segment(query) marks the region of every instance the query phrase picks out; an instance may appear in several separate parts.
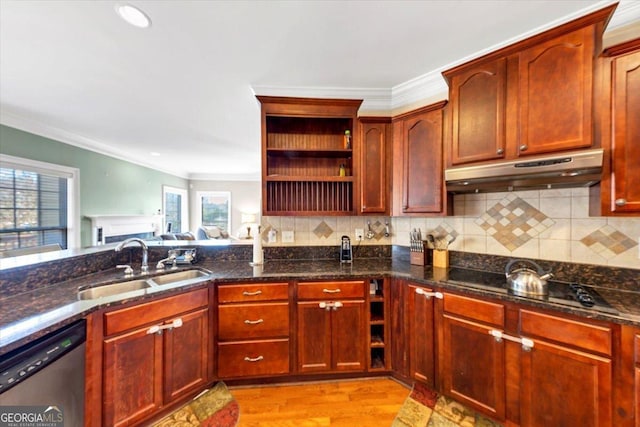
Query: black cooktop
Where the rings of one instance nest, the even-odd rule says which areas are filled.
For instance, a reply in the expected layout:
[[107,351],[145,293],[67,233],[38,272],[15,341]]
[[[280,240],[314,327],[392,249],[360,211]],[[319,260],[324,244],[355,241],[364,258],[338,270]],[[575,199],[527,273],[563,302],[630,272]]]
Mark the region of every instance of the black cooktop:
[[548,289],[549,293],[548,296],[526,296],[513,294],[508,288],[505,274],[456,268],[450,268],[447,281],[464,286],[467,286],[512,294],[521,298],[541,300],[572,307],[599,311],[611,314],[618,314],[618,311],[609,305],[600,295],[594,287],[570,282],[564,282],[551,280],[547,281]]

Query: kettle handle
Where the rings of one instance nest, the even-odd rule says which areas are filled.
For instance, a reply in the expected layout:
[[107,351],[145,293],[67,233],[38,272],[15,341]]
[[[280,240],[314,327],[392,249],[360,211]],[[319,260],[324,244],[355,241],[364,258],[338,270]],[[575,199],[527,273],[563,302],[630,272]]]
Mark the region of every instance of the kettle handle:
[[521,263],[527,263],[535,267],[537,271],[538,274],[542,276],[543,275],[550,274],[549,272],[545,272],[540,265],[539,265],[533,261],[528,260],[524,259],[513,259],[508,262],[508,263],[505,268],[505,275],[508,279],[510,273],[510,269],[512,265],[518,262]]

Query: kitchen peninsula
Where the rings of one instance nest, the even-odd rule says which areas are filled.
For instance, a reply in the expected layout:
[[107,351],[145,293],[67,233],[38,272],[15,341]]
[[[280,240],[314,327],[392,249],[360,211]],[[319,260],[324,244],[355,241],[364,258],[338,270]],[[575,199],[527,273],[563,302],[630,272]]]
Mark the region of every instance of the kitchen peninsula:
[[[122,271],[114,269],[116,264],[130,261],[110,248],[35,265],[2,269],[2,283],[3,305],[17,308],[3,311],[0,333],[3,340],[23,323],[31,325],[0,348],[2,353],[82,317],[88,319],[87,354],[87,405],[92,408],[102,407],[104,389],[111,400],[118,399],[117,384],[132,384],[145,389],[144,377],[119,377],[120,356],[106,361],[118,337],[135,337],[134,331],[171,323],[178,315],[192,338],[195,330],[201,352],[161,357],[168,364],[176,357],[187,357],[197,369],[190,378],[169,378],[159,373],[152,381],[162,381],[163,397],[156,396],[152,409],[129,408],[127,413],[115,413],[112,406],[92,411],[87,426],[127,419],[135,423],[173,407],[216,380],[245,384],[379,375],[392,376],[404,382],[423,381],[499,421],[536,412],[535,402],[523,399],[521,409],[514,415],[515,402],[504,400],[505,388],[494,389],[489,396],[479,396],[461,388],[452,363],[481,363],[457,346],[458,339],[473,340],[493,359],[491,370],[477,370],[485,375],[494,375],[501,387],[514,387],[514,380],[497,364],[517,348],[510,338],[522,336],[536,343],[517,357],[530,381],[522,386],[545,387],[528,367],[530,362],[547,363],[550,349],[567,348],[556,355],[568,366],[590,366],[573,390],[594,395],[594,407],[582,404],[582,412],[598,414],[602,421],[633,419],[632,398],[629,387],[633,363],[631,348],[640,328],[639,271],[543,261],[544,266],[556,272],[559,282],[578,281],[595,290],[607,302],[608,308],[602,311],[549,299],[534,299],[514,296],[505,289],[502,271],[508,259],[501,257],[452,252],[450,269],[410,265],[407,248],[387,246],[369,247],[350,265],[339,264],[336,247],[296,248],[268,248],[263,267],[251,267],[251,246],[198,246],[198,263],[192,266],[212,273],[202,279],[180,287],[136,291],[102,299],[77,301],[77,288],[123,280]],[[315,333],[333,335],[322,351],[305,345],[305,335],[298,332],[308,319],[318,327]],[[150,246],[150,266],[165,257],[168,245]],[[138,270],[141,250],[132,247],[132,265]],[[330,316],[341,316],[350,326],[344,330]],[[41,268],[48,270],[51,283],[43,283]],[[146,307],[143,315],[137,314],[137,307]],[[174,351],[183,351],[177,342]],[[502,283],[488,283],[502,278]]]

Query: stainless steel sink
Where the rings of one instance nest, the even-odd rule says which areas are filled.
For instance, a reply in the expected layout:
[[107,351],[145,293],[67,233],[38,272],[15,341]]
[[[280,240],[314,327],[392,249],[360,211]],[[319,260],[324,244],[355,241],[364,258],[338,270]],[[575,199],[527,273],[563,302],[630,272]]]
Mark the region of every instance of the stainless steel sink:
[[186,270],[177,272],[165,274],[151,278],[154,283],[160,286],[172,283],[195,279],[204,278],[210,274],[200,270]]
[[150,279],[140,279],[129,281],[116,283],[89,288],[80,290],[78,293],[78,300],[87,300],[110,296],[132,291],[144,289],[148,288],[152,286],[148,281]]
[[132,291],[154,288],[171,285],[179,286],[197,282],[201,280],[205,280],[211,273],[201,270],[193,269],[168,273],[149,278],[132,280],[121,282],[97,286],[78,290],[78,300],[89,300],[116,295]]

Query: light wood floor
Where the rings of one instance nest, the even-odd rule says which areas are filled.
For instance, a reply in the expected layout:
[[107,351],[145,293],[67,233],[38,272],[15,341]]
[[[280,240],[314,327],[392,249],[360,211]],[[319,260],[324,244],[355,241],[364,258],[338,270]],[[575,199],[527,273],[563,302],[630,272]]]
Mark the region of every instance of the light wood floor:
[[262,387],[229,387],[240,408],[240,417],[238,427],[322,427],[326,426],[363,427],[389,427],[411,390],[392,379],[378,379],[350,380],[284,385],[274,385]]

